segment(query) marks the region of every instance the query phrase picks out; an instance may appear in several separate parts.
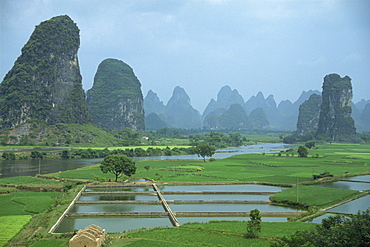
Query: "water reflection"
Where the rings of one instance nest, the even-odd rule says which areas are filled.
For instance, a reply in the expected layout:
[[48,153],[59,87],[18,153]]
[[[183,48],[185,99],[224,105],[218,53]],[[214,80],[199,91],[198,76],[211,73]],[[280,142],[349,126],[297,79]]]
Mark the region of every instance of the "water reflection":
[[150,218],[116,217],[107,217],[103,218],[65,218],[56,230],[55,232],[58,233],[71,232],[75,229],[79,230],[84,228],[92,224],[97,224],[108,232],[122,232],[127,231],[144,228],[164,227],[168,227],[172,226],[171,222],[169,221],[168,217],[162,218]]
[[304,210],[299,210],[287,207],[276,206],[268,204],[170,204],[170,207],[173,212],[230,212],[249,212],[252,210],[257,208],[261,212],[296,212]]
[[166,200],[212,200],[227,201],[225,200],[231,201],[229,200],[236,201],[269,201],[269,197],[272,195],[254,195],[234,194],[224,194],[220,195],[210,194],[185,194],[167,195],[165,194],[163,195]]
[[362,176],[358,176],[350,178],[347,179],[349,180],[359,181],[370,182],[370,175],[364,175]]
[[283,189],[281,187],[273,186],[260,185],[250,184],[240,184],[236,185],[203,185],[171,186],[158,186],[159,189],[165,193],[167,191],[186,191],[188,192],[193,191],[214,192],[228,192],[232,191],[235,192],[279,192]]
[[95,204],[93,205],[75,205],[70,212],[73,213],[120,213],[122,212],[126,213],[137,212],[164,212],[163,206],[159,205],[155,205],[133,204]]
[[[326,187],[344,189],[355,190],[359,191],[370,190],[370,183],[361,183],[355,182],[341,181],[337,181],[339,182],[328,183],[317,185],[316,186],[322,187]],[[354,177],[353,179],[355,179]]]
[[[213,217],[177,217],[178,221],[179,221],[180,225],[191,222],[195,222],[204,223],[215,220],[220,221],[249,221],[250,219],[250,217],[217,217],[211,216]],[[262,217],[262,221],[265,222],[287,222],[287,218],[285,217]]]
[[127,201],[131,200],[138,201],[153,201],[158,200],[158,197],[154,195],[153,196],[149,195],[83,195],[78,199],[81,201]]

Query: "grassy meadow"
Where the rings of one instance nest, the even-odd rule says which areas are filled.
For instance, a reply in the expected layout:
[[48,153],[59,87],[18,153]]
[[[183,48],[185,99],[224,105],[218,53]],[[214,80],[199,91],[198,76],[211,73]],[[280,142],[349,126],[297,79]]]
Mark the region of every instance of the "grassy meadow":
[[[121,246],[160,246],[270,246],[270,243],[276,238],[295,233],[296,229],[310,230],[316,227],[316,224],[311,223],[293,222],[285,222],[281,223],[269,222],[262,222],[261,228],[260,237],[255,239],[245,238],[245,235],[247,222],[243,221],[212,221],[208,223],[194,223],[186,224],[176,228],[158,228],[143,230],[121,234],[117,234],[109,240],[108,246],[116,247]],[[119,238],[121,236],[124,238]]]

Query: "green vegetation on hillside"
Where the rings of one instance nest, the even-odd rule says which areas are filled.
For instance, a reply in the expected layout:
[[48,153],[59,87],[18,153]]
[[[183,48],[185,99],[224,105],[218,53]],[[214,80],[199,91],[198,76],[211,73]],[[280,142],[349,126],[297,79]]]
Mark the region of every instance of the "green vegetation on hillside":
[[[87,91],[87,102],[89,106],[89,111],[94,122],[98,127],[113,130],[118,130],[127,127],[140,130],[145,130],[143,103],[143,98],[141,90],[141,85],[130,66],[120,60],[114,59],[106,59],[100,63],[94,78],[94,84],[92,88]],[[124,107],[120,105],[125,105]]]
[[58,16],[43,22],[36,27],[30,38],[22,49],[22,53],[15,62],[13,68],[9,71],[0,85],[0,129],[5,128],[12,128],[17,125],[32,120],[39,120],[47,122],[48,124],[63,123],[73,123],[84,124],[89,122],[87,107],[81,81],[77,58],[77,53],[80,43],[79,30],[77,26],[67,15],[62,16]]

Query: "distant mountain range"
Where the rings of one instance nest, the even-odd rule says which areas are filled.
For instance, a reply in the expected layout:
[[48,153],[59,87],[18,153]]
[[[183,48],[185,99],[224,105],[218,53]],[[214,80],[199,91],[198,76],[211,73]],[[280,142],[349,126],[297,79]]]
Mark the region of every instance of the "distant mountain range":
[[[237,90],[227,85],[222,87],[217,95],[217,99],[211,99],[202,114],[192,107],[190,99],[184,89],[180,87],[175,88],[172,96],[166,106],[152,90],[149,91],[144,99],[144,107],[146,118],[146,129],[153,130],[164,127],[177,128],[200,128],[214,130],[228,130],[232,131],[241,130],[256,130],[267,129],[293,131],[297,130],[297,126],[299,107],[314,94],[321,95],[321,91],[315,90],[303,91],[298,99],[294,102],[287,100],[283,100],[277,105],[273,95],[269,95],[266,99],[261,91],[256,95],[245,101]],[[355,120],[357,131],[361,132],[370,130],[369,122],[370,110],[370,100],[362,100],[355,104],[352,102],[352,118]]]

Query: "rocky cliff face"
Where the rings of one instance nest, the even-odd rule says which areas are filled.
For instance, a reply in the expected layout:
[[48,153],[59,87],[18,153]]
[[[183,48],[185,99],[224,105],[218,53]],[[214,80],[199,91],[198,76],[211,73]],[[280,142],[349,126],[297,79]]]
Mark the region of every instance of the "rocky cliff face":
[[94,123],[99,127],[114,130],[120,130],[126,127],[136,130],[145,130],[144,118],[143,97],[141,90],[141,85],[130,66],[119,60],[115,59],[106,59],[99,64],[95,77],[93,87],[87,91],[87,102],[89,106],[89,111]]
[[354,125],[354,121],[351,116],[351,102],[353,95],[352,90],[351,79],[347,76],[342,78],[336,74],[331,74],[326,76],[325,76],[323,85],[322,98],[322,102],[320,110],[320,114],[317,134],[326,136],[334,141],[350,141],[355,138],[356,130]]
[[322,100],[321,96],[316,94],[312,94],[309,99],[302,103],[300,107],[299,108],[299,112],[297,124],[297,133],[300,134],[306,134],[310,132],[316,132],[318,128],[318,124]]
[[36,27],[29,40],[22,49],[22,53],[15,62],[13,67],[7,74],[0,85],[0,128],[13,128],[18,125],[25,123],[32,119],[44,121],[49,124],[62,123],[75,123],[82,124],[90,122],[84,91],[83,92],[77,53],[80,44],[79,31],[78,27],[67,15],[59,16],[43,22]]
[[160,100],[156,93],[155,93],[151,90],[149,90],[144,100],[144,105],[145,115],[147,116],[152,113],[155,113],[156,115],[160,115],[164,113],[165,107],[165,106],[161,100],[160,102]]

